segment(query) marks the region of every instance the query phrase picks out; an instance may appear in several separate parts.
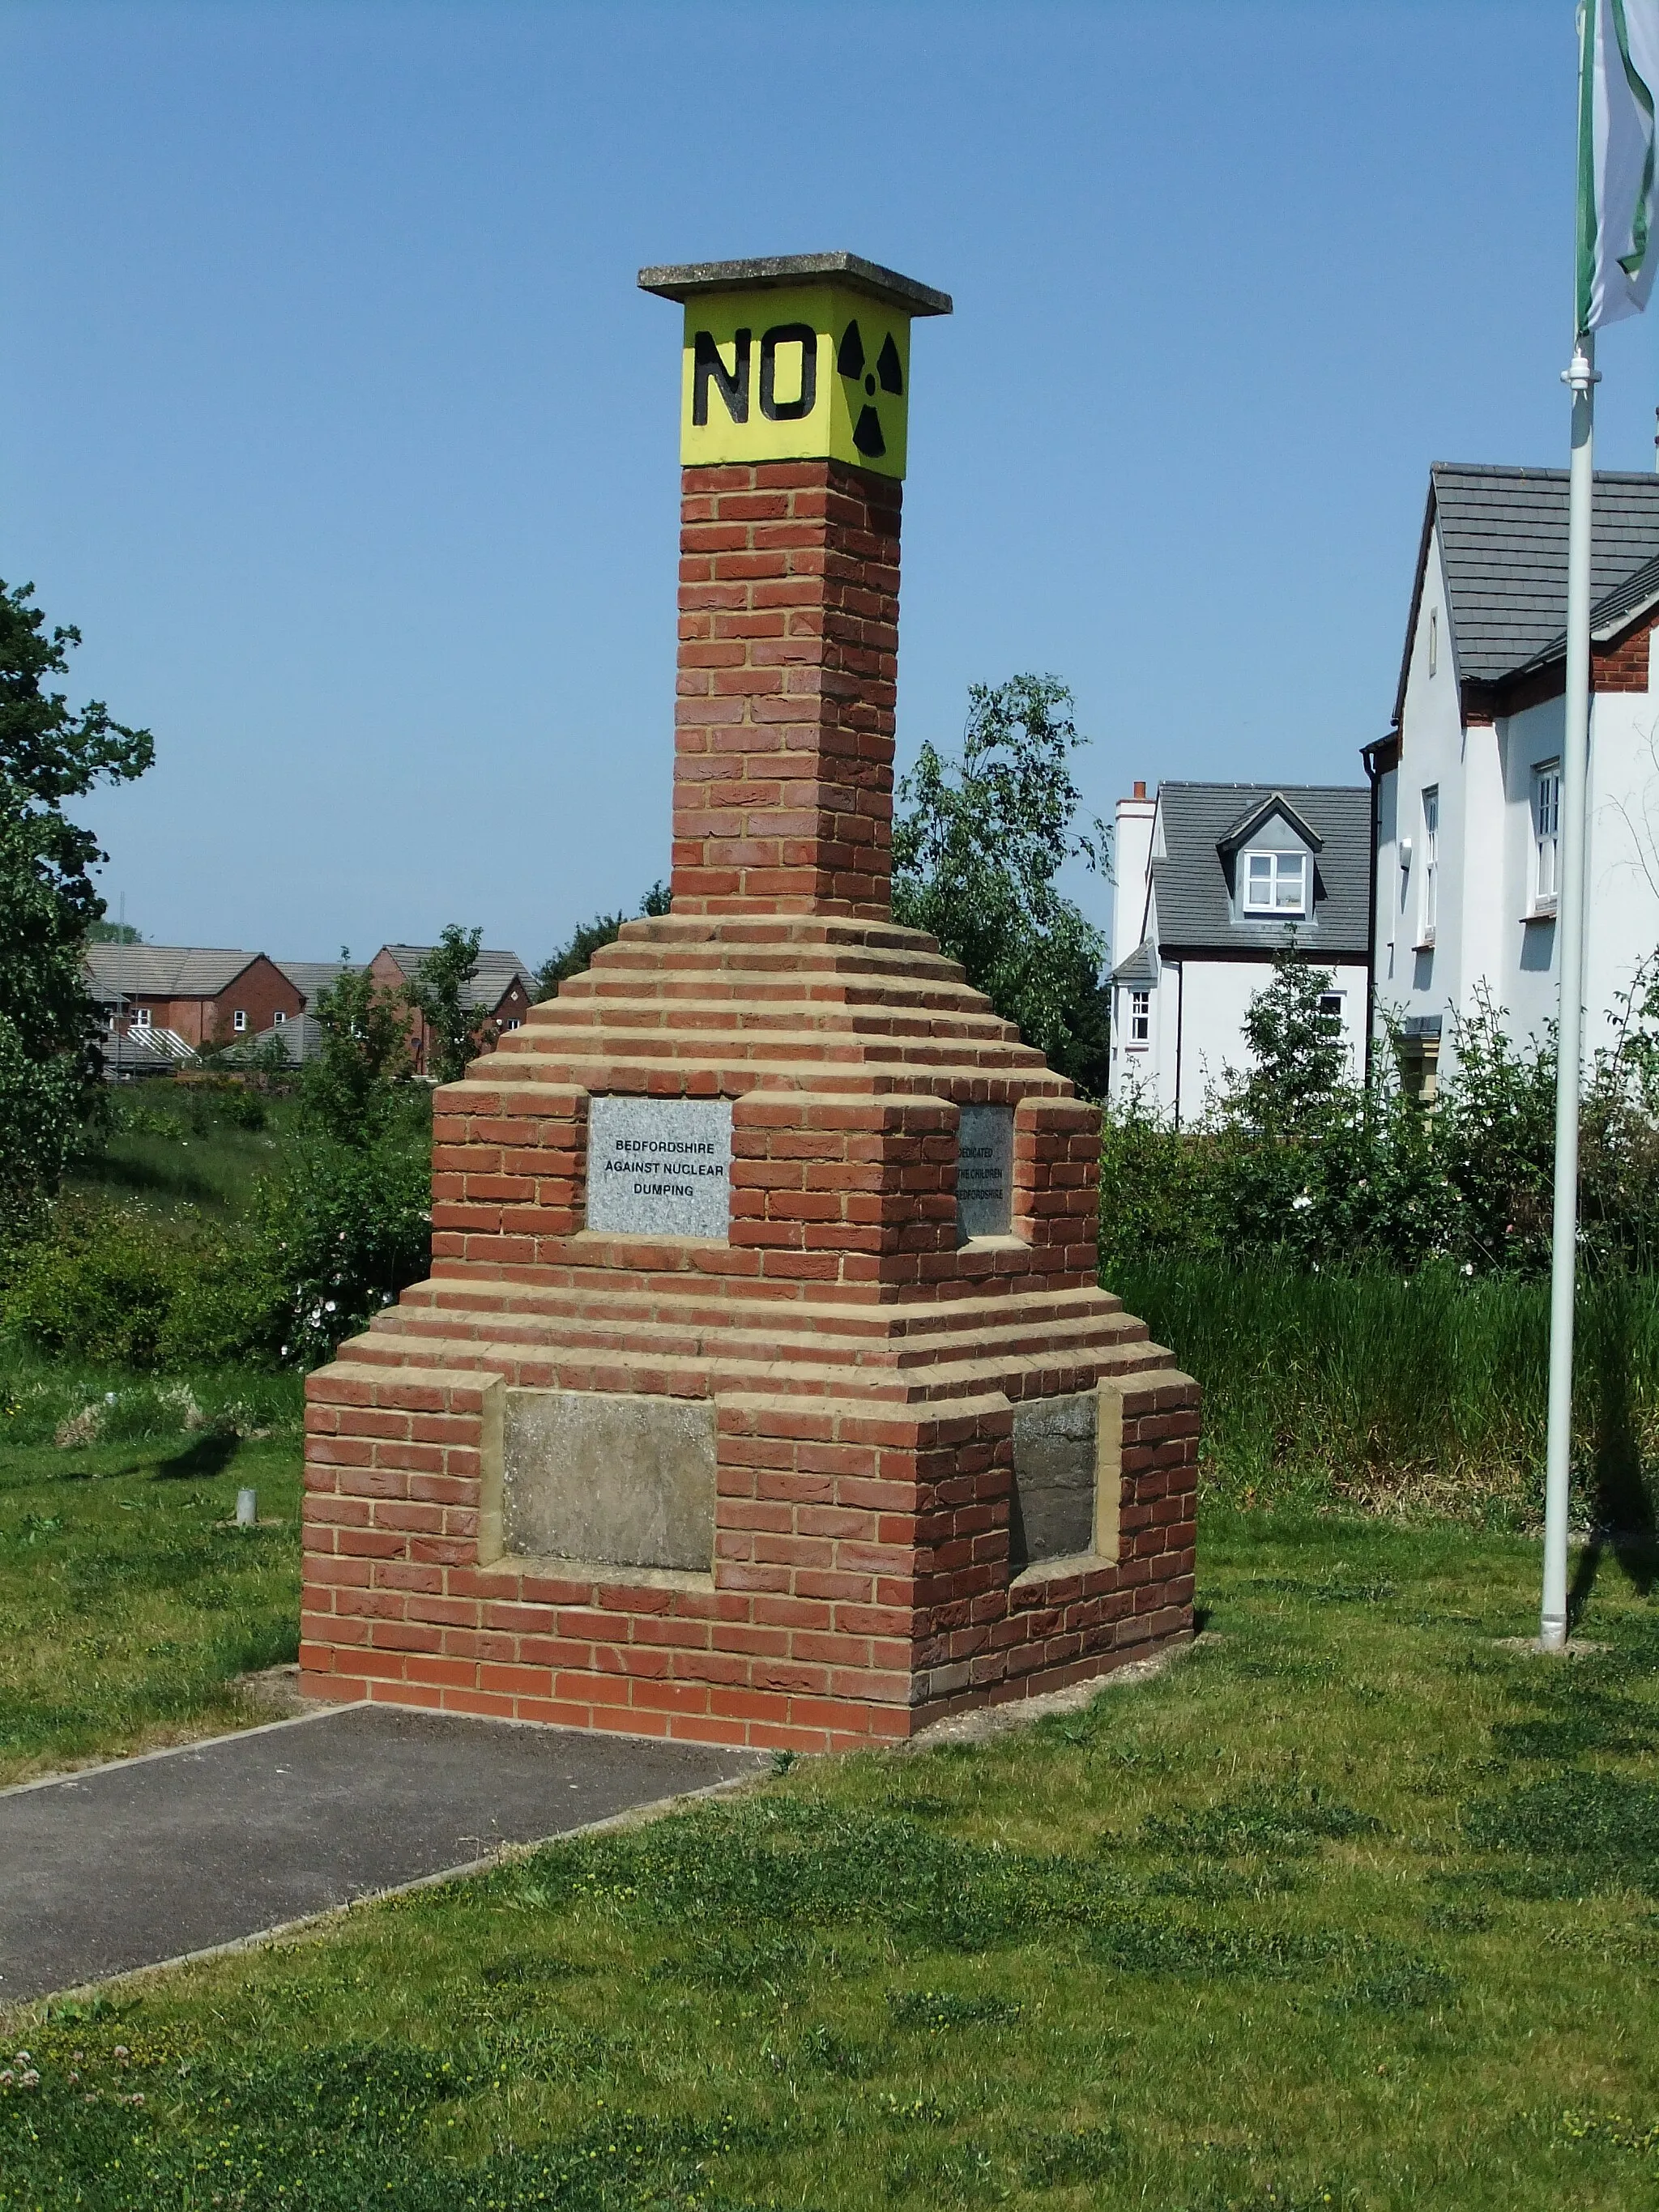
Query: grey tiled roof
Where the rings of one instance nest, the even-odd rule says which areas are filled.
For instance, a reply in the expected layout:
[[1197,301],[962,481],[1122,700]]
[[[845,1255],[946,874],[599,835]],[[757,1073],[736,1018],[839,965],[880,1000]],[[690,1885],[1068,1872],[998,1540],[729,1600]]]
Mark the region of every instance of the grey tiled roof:
[[297,1064],[311,1061],[321,1055],[323,1033],[319,1022],[307,1013],[263,1031],[242,1048],[240,1056],[249,1058],[274,1041],[280,1045],[290,1062]]
[[[1659,599],[1659,556],[1639,568],[1592,605],[1590,618],[1591,638],[1603,641],[1615,636],[1633,616],[1649,611]],[[1566,636],[1564,629],[1525,665],[1526,669],[1540,668],[1565,658]]]
[[[1568,476],[1565,471],[1437,464],[1431,468],[1429,521],[1438,520],[1445,569],[1456,671],[1462,680],[1493,682],[1543,657],[1562,636],[1565,623]],[[1592,589],[1598,601],[1606,599],[1659,555],[1659,474],[1596,473],[1593,507]],[[1414,629],[1418,594],[1414,592],[1412,620]]]
[[1156,982],[1152,945],[1144,942],[1112,970],[1111,981],[1121,987],[1150,988]]
[[1286,942],[1285,923],[1235,921],[1219,847],[1242,818],[1276,793],[1323,841],[1315,860],[1315,906],[1312,918],[1294,926],[1297,943],[1322,958],[1366,959],[1369,953],[1370,793],[1367,787],[1279,786],[1164,781],[1158,792],[1159,820],[1167,856],[1152,860],[1160,951],[1271,952]]
[[314,1010],[318,996],[324,990],[331,987],[342,974],[358,964],[338,961],[326,962],[309,962],[278,960],[275,963],[301,993],[307,1009]]
[[[534,998],[535,978],[514,952],[480,949],[474,974],[462,990],[462,1003],[467,1009],[495,1010],[515,977],[523,984],[529,996]],[[423,963],[437,947],[390,944],[383,947],[408,981],[416,980]]]
[[92,944],[85,949],[85,966],[94,998],[108,1000],[119,996],[216,997],[260,955],[232,949],[192,948],[127,944]]

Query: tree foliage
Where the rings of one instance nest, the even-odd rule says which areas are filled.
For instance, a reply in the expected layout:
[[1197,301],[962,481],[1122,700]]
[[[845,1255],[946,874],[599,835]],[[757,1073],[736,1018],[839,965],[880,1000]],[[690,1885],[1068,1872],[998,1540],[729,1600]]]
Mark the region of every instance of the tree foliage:
[[1297,957],[1293,946],[1275,955],[1270,981],[1249,1003],[1242,1029],[1250,1060],[1243,1073],[1229,1068],[1222,1109],[1255,1127],[1282,1136],[1294,1135],[1314,1126],[1326,1115],[1350,1071],[1340,1015],[1322,1010],[1322,1001],[1334,989],[1334,976]]
[[[578,925],[568,940],[548,957],[536,973],[536,997],[538,1002],[554,997],[562,981],[587,969],[597,951],[617,939],[628,915],[619,912],[597,915],[591,921]],[[661,916],[670,912],[670,895],[667,886],[659,880],[647,892],[637,911],[641,917]]]
[[1079,827],[1081,793],[1071,772],[1072,757],[1087,741],[1075,729],[1071,691],[1054,678],[1026,673],[998,685],[973,684],[959,759],[947,760],[930,742],[923,744],[915,768],[900,782],[893,842],[895,919],[930,933],[1051,1065],[1093,1093],[1104,1089],[1107,994],[1101,975],[1106,949],[1104,936],[1058,887],[1061,868],[1076,860],[1101,875],[1109,874],[1107,832],[1097,820]]
[[82,641],[74,626],[48,627],[28,585],[9,588],[0,580],[0,1235],[13,1231],[56,1187],[73,1134],[80,1082],[92,1069],[97,1014],[82,979],[81,956],[89,930],[105,914],[90,872],[105,857],[92,834],[70,819],[64,807],[102,782],[131,781],[148,769],[155,753],[151,732],[117,723],[100,700],[75,711],[50,679],[67,673],[69,651]]
[[489,1048],[496,1033],[485,1014],[467,1000],[466,987],[476,975],[483,932],[451,923],[441,932],[439,944],[422,963],[417,975],[405,985],[404,997],[425,1018],[432,1042],[428,1073],[440,1085],[461,1079],[470,1061]]
[[[394,1111],[394,1086],[410,1073],[412,1063],[407,1002],[402,992],[380,985],[368,969],[347,965],[333,984],[319,993],[313,1012],[322,1034],[319,1056],[304,1070],[303,1095],[308,1115],[334,1142],[362,1151],[384,1135]],[[342,960],[349,963],[349,951],[342,948]]]

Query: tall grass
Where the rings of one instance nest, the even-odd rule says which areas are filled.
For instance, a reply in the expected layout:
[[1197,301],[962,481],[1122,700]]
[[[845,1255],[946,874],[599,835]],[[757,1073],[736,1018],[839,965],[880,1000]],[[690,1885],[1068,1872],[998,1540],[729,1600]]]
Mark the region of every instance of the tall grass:
[[[1342,1502],[1372,1509],[1446,1511],[1498,1525],[1529,1527],[1541,1516],[1549,1296],[1546,1282],[1503,1277],[1468,1279],[1452,1271],[1320,1274],[1195,1260],[1148,1261],[1114,1269],[1109,1285],[1205,1388],[1204,1478],[1212,1494],[1241,1504]],[[1613,1273],[1580,1291],[1575,1454],[1578,1518],[1601,1525],[1650,1529],[1644,1471],[1659,1458],[1659,1278]]]

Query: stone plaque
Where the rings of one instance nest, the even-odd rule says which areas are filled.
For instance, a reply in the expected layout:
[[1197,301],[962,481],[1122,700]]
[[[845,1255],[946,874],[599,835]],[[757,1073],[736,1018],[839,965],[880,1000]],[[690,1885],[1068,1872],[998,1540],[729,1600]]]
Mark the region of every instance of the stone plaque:
[[507,1553],[602,1564],[712,1573],[715,1488],[715,1410],[712,1401],[565,1391],[508,1390],[504,1425],[503,1534]]
[[964,1104],[959,1115],[957,1183],[957,1231],[959,1243],[982,1237],[1007,1236],[1012,1232],[1012,1108]]
[[732,1112],[731,1101],[657,1100],[637,1097],[601,1096],[590,1100],[586,1218],[589,1230],[625,1234],[726,1239],[729,1236]]
[[1097,1394],[1088,1392],[1020,1403],[1015,1408],[1013,1438],[1013,1492],[1011,1507],[1010,1568],[1014,1574],[1036,1563],[1093,1552],[1095,1546],[1098,1413]]

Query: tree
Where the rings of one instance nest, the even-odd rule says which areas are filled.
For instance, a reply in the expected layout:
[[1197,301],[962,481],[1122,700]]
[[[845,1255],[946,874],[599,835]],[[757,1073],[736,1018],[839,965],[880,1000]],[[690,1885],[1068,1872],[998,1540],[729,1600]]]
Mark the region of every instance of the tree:
[[1252,1127],[1271,1134],[1297,1135],[1316,1126],[1352,1076],[1339,1013],[1323,1009],[1322,1001],[1334,989],[1334,975],[1299,958],[1291,947],[1274,955],[1270,981],[1249,1001],[1243,1027],[1251,1063],[1243,1076],[1229,1068],[1225,1109]]
[[[406,1000],[400,992],[380,986],[368,969],[347,966],[333,984],[319,993],[313,1012],[322,1032],[321,1054],[305,1071],[303,1096],[309,1115],[336,1141],[361,1150],[370,1146],[386,1132],[393,1109],[395,1084],[408,1075],[412,1063]],[[349,951],[342,948],[342,961],[349,962]]]
[[101,919],[91,923],[87,933],[87,942],[95,944],[117,944],[137,945],[143,942],[142,934],[133,924]]
[[929,742],[899,787],[893,842],[895,919],[930,933],[1052,1066],[1097,1096],[1104,1088],[1107,994],[1101,975],[1106,948],[1103,935],[1056,886],[1061,867],[1076,860],[1109,878],[1108,833],[1097,820],[1076,827],[1081,795],[1071,773],[1070,758],[1087,741],[1074,727],[1072,693],[1056,678],[1026,673],[996,686],[972,684],[960,761],[948,763]]
[[[566,944],[550,955],[537,972],[537,999],[538,1002],[555,997],[561,983],[587,969],[598,950],[616,939],[627,916],[621,913],[596,915],[591,922],[579,924]],[[641,917],[659,917],[670,912],[671,899],[667,886],[659,880],[645,896],[638,909]]]
[[78,629],[63,624],[48,631],[30,585],[9,588],[0,580],[0,1233],[14,1232],[56,1188],[73,1134],[80,1085],[94,1069],[97,1012],[82,980],[82,951],[89,930],[106,911],[89,871],[106,859],[92,834],[68,819],[64,806],[103,781],[127,781],[144,773],[155,757],[152,733],[117,723],[100,700],[73,712],[64,693],[46,688],[49,678],[68,672],[67,652],[82,642]]
[[439,944],[422,963],[417,975],[404,986],[404,1000],[424,1017],[432,1039],[431,1061],[427,1071],[440,1084],[459,1080],[470,1062],[494,1042],[495,1029],[476,1006],[467,1003],[465,987],[476,974],[483,930],[450,924],[442,930]]

